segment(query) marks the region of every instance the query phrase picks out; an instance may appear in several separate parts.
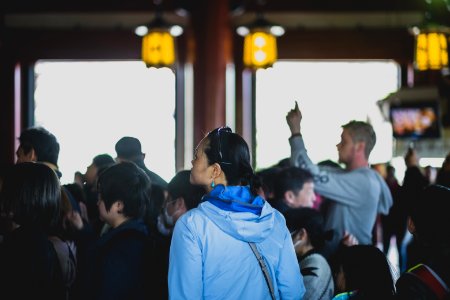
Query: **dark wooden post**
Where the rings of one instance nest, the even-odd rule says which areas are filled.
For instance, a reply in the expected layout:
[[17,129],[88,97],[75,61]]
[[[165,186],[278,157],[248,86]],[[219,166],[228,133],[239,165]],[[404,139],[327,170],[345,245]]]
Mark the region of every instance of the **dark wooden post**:
[[194,75],[194,144],[196,144],[203,138],[205,133],[219,126],[225,125],[226,113],[225,107],[226,101],[226,65],[231,60],[232,39],[228,0],[201,0],[196,2],[196,7],[192,11],[191,22],[192,22],[194,45],[193,50],[194,63],[193,61]]

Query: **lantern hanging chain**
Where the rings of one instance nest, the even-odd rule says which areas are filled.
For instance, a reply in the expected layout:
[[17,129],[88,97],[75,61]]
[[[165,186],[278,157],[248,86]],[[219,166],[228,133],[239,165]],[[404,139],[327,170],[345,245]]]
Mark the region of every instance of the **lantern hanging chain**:
[[157,18],[161,18],[162,16],[162,2],[164,1],[160,0],[153,0],[153,3],[155,7],[155,17]]

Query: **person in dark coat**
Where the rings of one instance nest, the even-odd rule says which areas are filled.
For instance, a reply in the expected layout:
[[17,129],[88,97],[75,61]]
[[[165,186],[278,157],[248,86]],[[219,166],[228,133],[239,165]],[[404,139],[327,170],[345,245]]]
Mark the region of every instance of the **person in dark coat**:
[[141,149],[141,144],[138,138],[126,136],[120,139],[115,145],[115,149],[117,156],[117,162],[126,161],[131,161],[133,162],[142,169],[143,169],[150,179],[152,185],[158,185],[167,190],[167,182],[161,177],[157,174],[149,170],[146,166],[144,162],[145,156]]
[[[450,237],[449,233],[450,221],[448,214],[450,210],[450,188],[439,185],[430,185],[422,190],[419,194],[419,196],[412,199],[408,211],[408,229],[412,234],[417,247],[416,256],[417,264],[401,275],[396,284],[398,299],[416,300],[421,299],[433,300],[442,299],[450,299]],[[421,276],[415,271],[419,268],[428,272],[428,280],[424,280],[426,276]]]
[[150,180],[143,170],[131,162],[123,162],[112,166],[103,171],[98,179],[98,185],[99,199],[98,203],[100,218],[111,228],[97,240],[88,226],[76,212],[68,217],[73,226],[79,230],[79,235],[77,240],[79,248],[79,274],[80,278],[77,296],[81,299],[107,299],[112,300],[117,299],[151,299],[151,293],[149,273],[151,269],[151,256],[153,252],[147,227],[142,218],[144,214],[150,192]]
[[10,171],[4,178],[2,190],[0,195],[1,213],[12,218],[14,229],[5,235],[4,240],[0,247],[0,299],[29,299],[30,294],[34,299],[65,299],[66,295],[65,285],[62,278],[62,274],[57,254],[49,237],[50,230],[59,221],[61,189],[57,174],[49,167],[41,163],[25,162],[13,166]]

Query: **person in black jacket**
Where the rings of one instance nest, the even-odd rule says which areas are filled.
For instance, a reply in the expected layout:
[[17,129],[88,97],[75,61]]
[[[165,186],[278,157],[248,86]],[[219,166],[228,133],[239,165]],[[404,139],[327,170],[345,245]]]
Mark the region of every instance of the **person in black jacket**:
[[29,299],[31,294],[34,299],[65,299],[66,291],[57,254],[49,237],[50,230],[59,221],[61,189],[57,176],[51,168],[41,163],[25,162],[12,166],[10,172],[5,175],[0,198],[1,213],[12,218],[14,229],[5,235],[4,240],[0,245],[0,294],[2,299]]
[[[450,189],[440,185],[430,185],[424,189],[419,193],[419,197],[414,198],[409,208],[408,229],[412,234],[417,244],[417,255],[419,259],[419,264],[402,274],[396,284],[398,298],[411,300],[420,299],[434,300],[435,299],[450,299],[450,292],[448,287],[450,286],[450,236],[449,232],[450,224],[450,219],[447,214],[450,210]],[[425,281],[423,276],[416,274],[418,268],[425,269],[429,279]],[[438,296],[436,288],[446,292],[446,296]],[[436,284],[430,284],[430,279]]]
[[99,199],[98,203],[100,218],[111,228],[96,241],[95,235],[90,229],[87,223],[83,221],[79,214],[75,213],[69,216],[72,225],[79,230],[79,235],[77,240],[79,249],[79,277],[77,295],[80,299],[106,299],[110,300],[119,299],[151,299],[151,282],[150,276],[153,250],[147,227],[142,218],[149,202],[150,188],[150,180],[143,170],[131,162],[123,162],[109,167],[101,173],[98,179],[98,185]]
[[142,169],[143,169],[150,179],[152,185],[158,185],[167,190],[167,182],[161,177],[157,174],[149,170],[146,166],[144,162],[145,156],[141,149],[141,144],[138,138],[126,136],[120,139],[115,145],[115,149],[117,156],[117,162],[127,161],[131,161],[133,162]]

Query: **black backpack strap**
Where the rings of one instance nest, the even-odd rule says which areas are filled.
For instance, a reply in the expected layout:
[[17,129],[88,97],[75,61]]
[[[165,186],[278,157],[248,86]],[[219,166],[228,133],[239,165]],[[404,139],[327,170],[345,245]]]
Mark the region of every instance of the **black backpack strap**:
[[431,268],[424,264],[419,264],[409,270],[407,272],[420,280],[436,295],[438,299],[445,299],[450,294],[450,290],[445,283]]
[[272,281],[266,265],[263,258],[259,252],[255,244],[255,243],[250,242],[247,244],[249,244],[258,261],[260,266],[262,270],[266,281],[269,288],[270,293],[273,300],[277,299],[276,298],[274,293],[274,289]]

